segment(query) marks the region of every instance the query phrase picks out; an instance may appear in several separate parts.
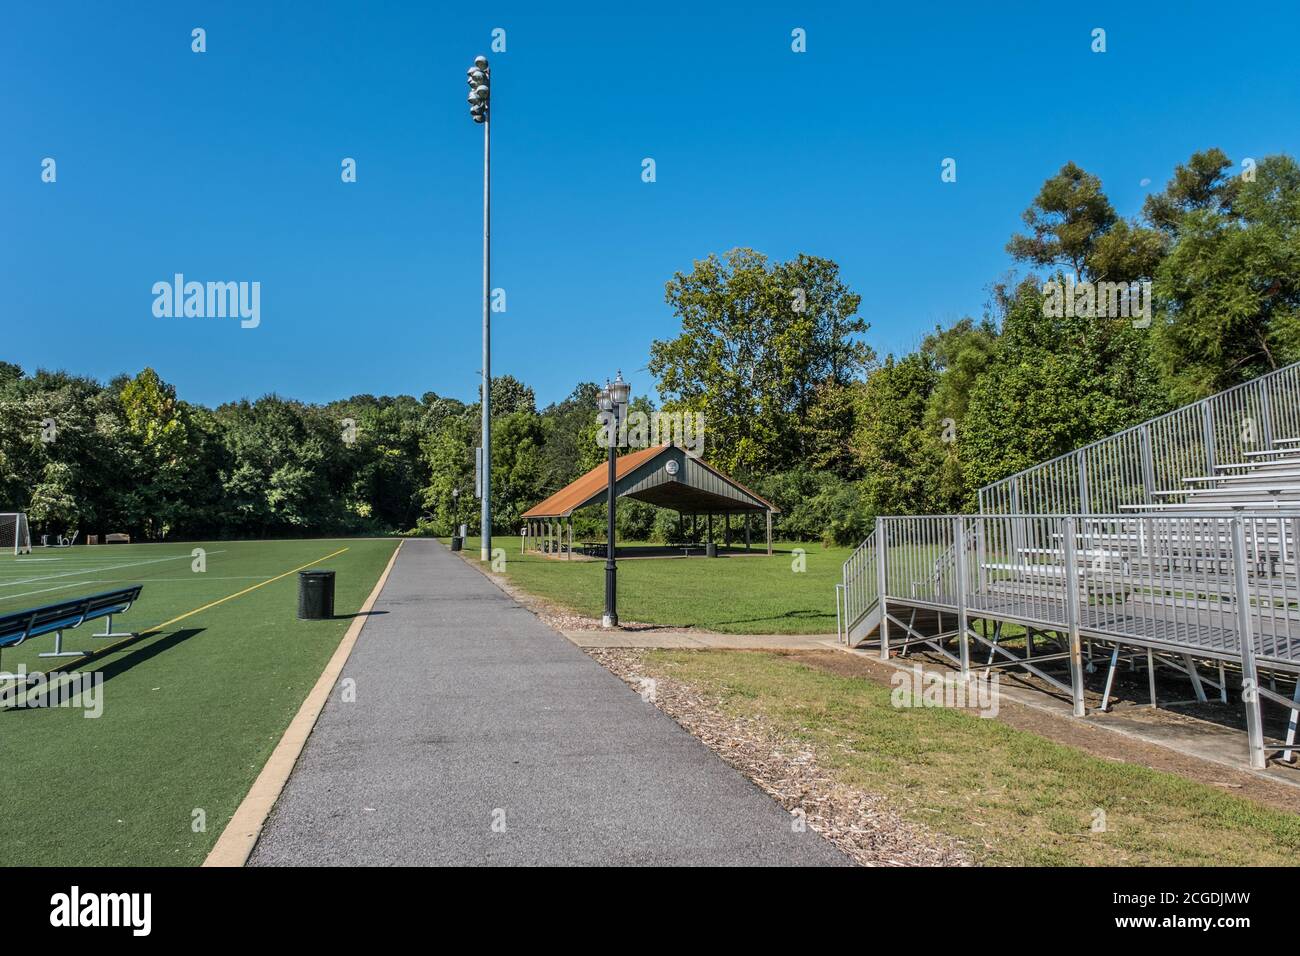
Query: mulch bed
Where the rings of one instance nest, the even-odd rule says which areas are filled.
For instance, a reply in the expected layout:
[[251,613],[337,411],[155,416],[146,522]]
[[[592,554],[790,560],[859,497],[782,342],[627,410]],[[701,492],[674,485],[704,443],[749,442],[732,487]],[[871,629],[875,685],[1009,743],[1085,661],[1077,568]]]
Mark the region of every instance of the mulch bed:
[[[958,844],[903,819],[877,795],[844,786],[818,765],[816,754],[806,745],[782,734],[761,718],[738,718],[725,714],[719,701],[708,698],[686,683],[655,675],[654,704],[793,814],[802,810],[807,826],[822,835],[857,863],[870,866],[935,866],[970,865],[971,860]],[[642,652],[634,649],[588,648],[585,652],[640,693],[645,672]]]

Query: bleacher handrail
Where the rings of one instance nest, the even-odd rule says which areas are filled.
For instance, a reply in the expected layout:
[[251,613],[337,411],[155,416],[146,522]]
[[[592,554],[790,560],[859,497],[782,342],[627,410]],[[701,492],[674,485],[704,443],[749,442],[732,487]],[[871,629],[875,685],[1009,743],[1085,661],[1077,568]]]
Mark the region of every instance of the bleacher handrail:
[[1157,492],[1179,491],[1183,478],[1215,473],[1217,464],[1240,460],[1247,451],[1273,450],[1276,441],[1300,436],[1300,361],[1173,410],[1023,470],[978,490],[980,514],[1097,513],[1153,502]]

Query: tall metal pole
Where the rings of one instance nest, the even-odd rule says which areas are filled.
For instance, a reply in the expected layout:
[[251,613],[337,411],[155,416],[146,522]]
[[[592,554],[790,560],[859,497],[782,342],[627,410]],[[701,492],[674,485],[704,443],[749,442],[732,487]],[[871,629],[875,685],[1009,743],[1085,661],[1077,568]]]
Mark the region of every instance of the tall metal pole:
[[606,627],[618,627],[618,618],[616,608],[616,564],[615,560],[616,506],[616,441],[612,437],[618,433],[619,410],[616,403],[611,410],[611,438],[608,454],[608,480],[607,501],[608,505],[607,550],[607,558],[605,568],[605,609],[602,625]]
[[483,273],[483,347],[482,370],[482,410],[481,523],[481,561],[489,561],[491,556],[492,517],[490,496],[491,488],[491,432],[490,411],[491,407],[490,390],[491,377],[490,362],[490,110],[484,122]]

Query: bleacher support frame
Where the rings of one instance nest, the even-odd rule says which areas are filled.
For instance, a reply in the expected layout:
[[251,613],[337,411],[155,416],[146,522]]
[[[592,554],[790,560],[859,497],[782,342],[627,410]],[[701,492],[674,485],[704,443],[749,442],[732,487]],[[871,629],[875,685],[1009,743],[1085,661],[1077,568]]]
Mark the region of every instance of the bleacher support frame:
[[[881,517],[871,540],[874,568],[861,561],[838,589],[843,640],[853,644],[875,642],[883,659],[920,645],[942,654],[964,678],[996,668],[1021,668],[1058,689],[1071,701],[1075,716],[1086,714],[1085,673],[1097,649],[1110,652],[1103,701],[1107,705],[1123,647],[1145,652],[1154,695],[1154,669],[1158,663],[1176,667],[1191,679],[1198,699],[1205,699],[1203,680],[1224,694],[1225,676],[1217,682],[1201,676],[1195,661],[1210,661],[1237,674],[1246,711],[1249,761],[1252,768],[1266,765],[1261,704],[1266,700],[1289,709],[1291,730],[1280,750],[1291,755],[1300,718],[1300,690],[1291,698],[1262,685],[1261,674],[1295,681],[1300,674],[1300,566],[1294,558],[1300,537],[1300,513],[1289,514],[974,515]],[[1023,654],[1012,651],[1001,637],[1005,625],[1025,626],[1030,636]],[[917,614],[929,614],[938,624],[918,628]],[[1035,642],[1055,644],[1044,653]],[[863,586],[866,578],[875,577],[876,587]]]

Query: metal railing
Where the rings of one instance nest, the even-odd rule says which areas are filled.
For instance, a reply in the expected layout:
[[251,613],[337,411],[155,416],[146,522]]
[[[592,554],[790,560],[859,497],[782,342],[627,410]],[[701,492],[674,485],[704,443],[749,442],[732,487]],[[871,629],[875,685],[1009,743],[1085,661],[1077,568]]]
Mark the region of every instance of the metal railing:
[[[875,557],[882,628],[880,650],[887,657],[891,603],[956,613],[957,627],[931,640],[913,631],[911,642],[932,643],[968,675],[975,641],[989,648],[988,667],[995,651],[1005,656],[996,666],[1020,665],[1072,694],[1075,715],[1085,714],[1082,638],[1112,643],[1111,673],[1102,700],[1107,700],[1121,644],[1182,658],[1189,674],[1198,681],[1193,657],[1239,664],[1251,766],[1265,764],[1260,700],[1268,699],[1292,709],[1292,727],[1285,745],[1291,750],[1300,706],[1300,684],[1292,701],[1259,684],[1258,668],[1300,672],[1300,565],[1295,550],[1300,538],[1300,511],[1274,514],[1175,514],[906,516],[877,518],[873,552],[855,552],[854,581],[871,578],[868,553]],[[1061,634],[1066,650],[1051,657],[1017,657],[993,646],[967,623],[971,618],[1008,621]],[[1042,660],[1066,661],[1070,674],[1069,687],[1035,667]],[[957,641],[959,656],[954,657],[938,642]]]
[[[1294,550],[1300,537],[1300,513],[1276,515],[1166,514],[905,516],[878,518],[876,535],[887,541],[884,557],[885,600],[998,617],[1048,628],[1069,627],[1071,602],[1079,604],[1076,625],[1095,635],[1129,643],[1166,646],[1182,652],[1236,659],[1243,653],[1242,633],[1250,633],[1257,658],[1278,665],[1300,665],[1300,567]],[[858,578],[872,577],[859,563]],[[1239,603],[1238,584],[1244,588],[1245,604]],[[1239,527],[1242,543],[1233,541]]]
[[1296,363],[1135,426],[984,487],[978,493],[981,514],[1110,514],[1124,507],[1155,503],[1163,492],[1183,490],[1183,478],[1214,474],[1216,465],[1242,461],[1245,452],[1272,449],[1277,438],[1300,436],[1300,363]]
[[880,568],[876,548],[877,534],[873,531],[845,562],[842,571],[842,583],[837,586],[837,635],[843,641],[857,623],[861,621],[878,603],[880,580]]

